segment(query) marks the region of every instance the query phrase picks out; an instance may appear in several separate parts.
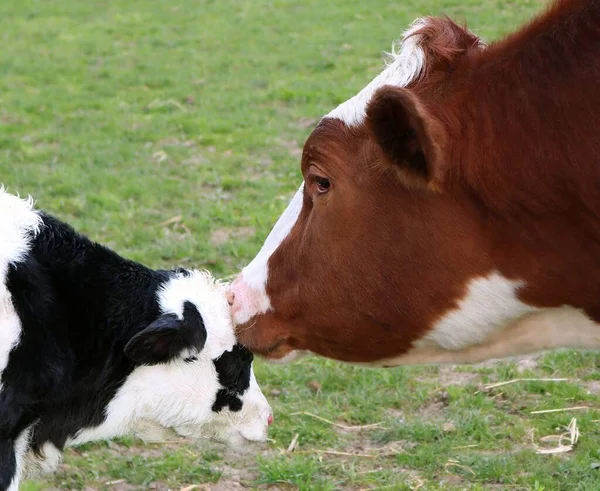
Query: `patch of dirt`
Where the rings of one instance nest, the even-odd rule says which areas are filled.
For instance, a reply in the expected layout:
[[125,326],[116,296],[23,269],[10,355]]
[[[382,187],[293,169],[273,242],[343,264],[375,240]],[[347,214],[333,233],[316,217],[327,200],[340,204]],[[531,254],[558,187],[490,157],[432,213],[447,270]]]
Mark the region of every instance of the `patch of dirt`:
[[445,402],[439,401],[435,401],[423,407],[419,411],[419,420],[426,422],[439,422],[444,420],[444,416],[447,405]]
[[404,423],[405,421],[405,415],[403,411],[398,409],[392,408],[385,410],[385,414],[389,416],[392,419],[399,423]]
[[539,365],[538,360],[540,355],[532,355],[528,356],[525,356],[517,361],[517,369],[518,373],[522,373],[528,370],[533,371],[537,369]]
[[[268,155],[261,155],[257,160],[257,162],[260,166],[265,167],[271,167],[274,163],[272,158]],[[262,173],[261,176],[265,176]]]
[[442,366],[439,371],[438,380],[440,386],[444,387],[449,385],[464,386],[474,382],[480,375],[476,373],[457,371],[454,366]]
[[254,235],[255,231],[252,227],[226,227],[214,230],[211,234],[210,241],[211,245],[215,246],[219,246],[224,244],[232,240],[243,240],[248,238]]
[[[256,465],[252,461],[248,460],[241,468],[235,468],[225,464],[223,465],[217,465],[215,468],[219,470],[223,473],[218,483],[210,484],[208,489],[212,491],[223,491],[239,489],[246,489],[251,487],[251,482],[257,477],[255,472],[248,470]],[[224,455],[224,461],[228,461],[227,455]]]
[[544,354],[536,353],[525,355],[520,355],[516,357],[509,357],[500,360],[496,359],[483,362],[473,365],[473,369],[484,368],[494,368],[503,363],[513,361],[517,366],[517,370],[521,373],[528,369],[532,370],[538,367],[537,360]]
[[589,382],[582,382],[582,385],[587,388],[588,393],[596,395],[600,395],[600,381],[593,381]]
[[196,146],[196,142],[192,140],[183,140],[176,137],[169,137],[156,141],[153,147],[162,149],[162,148],[167,146],[176,147],[184,147],[188,148],[191,147]]
[[[269,456],[273,454],[274,450],[270,450],[264,447],[251,447],[235,449],[208,441],[188,443],[184,440],[183,443],[174,442],[158,443],[129,447],[113,442],[109,442],[109,451],[120,458],[139,456],[151,459],[161,459],[167,453],[185,447],[192,453],[197,454],[199,458],[204,454],[218,454],[218,460],[207,463],[212,470],[222,472],[222,476],[217,483],[198,484],[200,487],[194,489],[201,491],[226,491],[230,490],[255,489],[252,485],[253,481],[258,477],[256,466],[256,459],[258,455]],[[132,491],[140,488],[123,480],[115,479],[102,479],[102,487],[108,487],[114,491]],[[158,491],[168,491],[168,486],[161,482],[154,482],[146,488]],[[289,489],[281,486],[272,487],[267,489],[276,490]],[[86,452],[81,453],[84,457]]]

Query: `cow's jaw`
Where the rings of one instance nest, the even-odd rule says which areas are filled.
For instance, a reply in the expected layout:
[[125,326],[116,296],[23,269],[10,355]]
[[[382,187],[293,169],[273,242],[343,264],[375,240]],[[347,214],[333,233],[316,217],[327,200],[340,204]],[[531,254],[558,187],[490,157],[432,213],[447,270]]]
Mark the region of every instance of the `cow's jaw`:
[[276,223],[256,257],[241,273],[231,286],[230,291],[233,295],[232,312],[233,320],[235,325],[247,324],[252,318],[271,310],[271,302],[266,290],[268,275],[268,261],[271,256],[288,235],[296,222],[302,207],[304,185],[302,184],[284,212]]

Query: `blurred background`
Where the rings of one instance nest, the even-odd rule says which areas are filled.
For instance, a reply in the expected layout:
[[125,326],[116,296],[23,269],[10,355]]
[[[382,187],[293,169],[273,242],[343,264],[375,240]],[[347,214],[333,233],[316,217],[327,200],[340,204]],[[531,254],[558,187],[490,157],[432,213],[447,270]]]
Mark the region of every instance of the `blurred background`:
[[[12,193],[31,194],[41,207],[126,256],[154,267],[184,266],[209,269],[221,278],[234,274],[252,258],[300,182],[299,159],[303,142],[322,116],[365,86],[383,67],[383,54],[411,21],[420,16],[447,14],[489,41],[519,26],[546,4],[537,0],[301,0],[143,0],[2,0],[0,6],[0,180]],[[270,443],[236,454],[219,446],[182,442],[146,445],[132,439],[95,444],[68,451],[60,473],[24,485],[26,490],[55,489],[423,489],[600,489],[600,411],[592,410],[531,415],[531,411],[574,406],[600,407],[600,356],[592,354],[560,353],[525,360],[468,367],[426,367],[368,370],[310,357],[290,366],[272,366],[257,361],[257,377],[276,413]],[[582,436],[574,451],[555,456],[535,454],[541,437],[562,433],[575,415]],[[517,378],[568,377],[571,382],[521,382],[487,390],[485,384]],[[286,451],[295,438],[294,451]]]

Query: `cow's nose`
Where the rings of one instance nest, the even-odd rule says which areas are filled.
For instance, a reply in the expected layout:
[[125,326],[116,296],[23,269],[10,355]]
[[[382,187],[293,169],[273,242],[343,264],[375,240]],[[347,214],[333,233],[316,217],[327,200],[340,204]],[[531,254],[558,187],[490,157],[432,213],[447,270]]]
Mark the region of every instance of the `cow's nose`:
[[235,299],[235,294],[232,290],[228,290],[226,293],[226,297],[227,301],[230,306],[233,306]]
[[273,423],[274,419],[272,414],[271,413],[268,417],[267,422],[268,426],[269,426]]

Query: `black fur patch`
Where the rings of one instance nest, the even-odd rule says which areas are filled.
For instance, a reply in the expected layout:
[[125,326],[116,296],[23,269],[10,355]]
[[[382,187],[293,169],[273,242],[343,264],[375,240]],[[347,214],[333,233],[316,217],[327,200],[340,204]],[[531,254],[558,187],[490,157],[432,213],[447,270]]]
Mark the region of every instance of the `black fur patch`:
[[200,351],[204,346],[207,338],[207,334],[202,317],[196,307],[190,301],[184,302],[183,316],[181,320],[174,314],[163,314],[142,331],[133,336],[124,349],[127,356],[138,363],[150,365],[172,361],[185,349],[194,348]]
[[222,388],[218,393],[215,402],[212,407],[213,412],[218,412],[227,407],[232,411],[240,411],[242,408],[242,402],[240,398],[248,389],[250,384],[251,366],[253,359],[253,354],[246,348],[240,344],[236,344],[231,352],[226,352],[220,357],[213,361],[215,365]]
[[6,490],[10,485],[16,470],[16,464],[14,452],[14,444],[12,440],[4,439],[0,439],[0,490]]
[[[30,448],[39,454],[46,441],[62,450],[67,439],[83,428],[98,426],[104,422],[106,408],[128,376],[136,368],[136,363],[125,355],[124,349],[131,338],[161,317],[156,293],[160,286],[182,271],[154,271],[129,260],[75,232],[70,226],[48,215],[40,214],[43,224],[40,233],[31,241],[32,247],[24,261],[9,267],[6,283],[22,326],[20,343],[10,353],[7,365],[2,374],[3,389],[0,393],[0,489],[6,488],[14,473],[14,441],[23,430],[38,420],[32,431]],[[188,327],[194,326],[194,333],[187,332],[181,346],[187,342],[200,349],[207,339],[202,320],[194,304],[185,305],[183,323]]]

